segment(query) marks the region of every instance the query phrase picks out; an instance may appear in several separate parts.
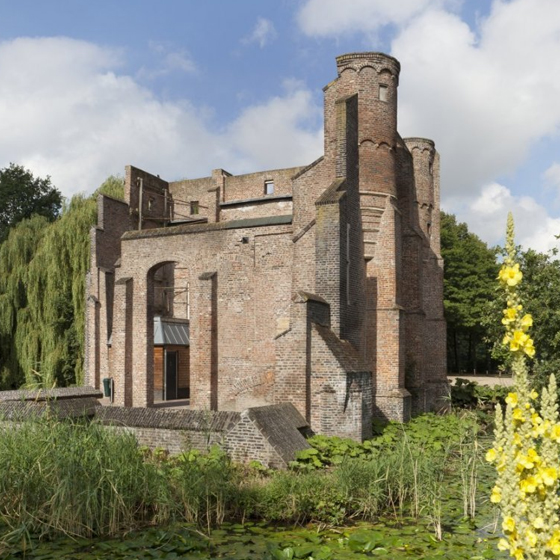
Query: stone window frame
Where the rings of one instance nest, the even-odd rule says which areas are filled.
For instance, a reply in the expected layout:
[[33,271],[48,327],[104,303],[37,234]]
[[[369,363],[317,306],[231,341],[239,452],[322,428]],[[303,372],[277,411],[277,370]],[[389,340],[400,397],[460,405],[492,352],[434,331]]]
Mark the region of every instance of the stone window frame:
[[378,92],[379,100],[383,102],[388,102],[389,100],[389,86],[386,84],[379,84],[379,88]]

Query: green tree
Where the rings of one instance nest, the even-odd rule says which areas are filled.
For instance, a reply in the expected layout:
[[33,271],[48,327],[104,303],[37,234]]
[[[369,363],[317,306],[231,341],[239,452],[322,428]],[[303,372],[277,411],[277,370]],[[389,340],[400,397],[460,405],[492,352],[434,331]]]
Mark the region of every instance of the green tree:
[[[0,247],[0,389],[18,388],[25,383],[65,386],[83,382],[84,331],[85,325],[85,276],[89,267],[90,229],[96,222],[96,193],[90,197],[76,195],[65,205],[59,218],[50,224],[45,217],[35,215],[20,222],[10,230],[8,238]],[[123,197],[122,179],[110,177],[97,191],[115,197]]]
[[51,183],[50,178],[36,178],[30,171],[19,165],[12,163],[7,167],[0,170],[0,244],[6,239],[10,229],[22,220],[30,217],[35,214],[43,216],[52,221],[58,216],[62,202],[62,195]]
[[457,222],[455,216],[441,212],[441,251],[444,262],[444,303],[448,337],[448,366],[450,371],[475,371],[482,368],[490,369],[491,344],[487,342],[487,328],[482,320],[487,314],[487,306],[496,299],[495,281],[498,271],[495,250],[491,249],[473,233],[469,232],[466,224]]
[[560,372],[560,262],[556,258],[556,252],[550,253],[539,253],[530,249],[521,254],[521,265],[524,275],[520,291],[524,300],[525,310],[532,315],[534,320],[533,337],[536,350],[536,355],[532,363],[532,368],[539,378],[536,382],[538,386],[547,385],[549,374]]

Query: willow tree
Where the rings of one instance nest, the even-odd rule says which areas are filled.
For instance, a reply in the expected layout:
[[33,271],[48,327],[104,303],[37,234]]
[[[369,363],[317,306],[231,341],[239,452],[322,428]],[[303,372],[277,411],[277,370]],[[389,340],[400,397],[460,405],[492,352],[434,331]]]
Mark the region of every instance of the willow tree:
[[0,381],[3,389],[19,387],[23,384],[49,386],[79,384],[83,382],[85,311],[85,278],[89,265],[89,231],[96,221],[96,199],[99,192],[122,198],[122,180],[110,177],[91,198],[77,195],[64,205],[60,217],[50,225],[46,219],[36,216],[21,222],[11,230],[9,237],[0,248]]

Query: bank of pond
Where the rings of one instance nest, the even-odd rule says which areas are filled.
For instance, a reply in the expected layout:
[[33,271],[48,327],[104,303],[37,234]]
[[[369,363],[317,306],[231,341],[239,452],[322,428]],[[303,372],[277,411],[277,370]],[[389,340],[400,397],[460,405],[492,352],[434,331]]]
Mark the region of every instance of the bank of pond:
[[484,448],[489,439],[474,416],[465,412],[443,416],[422,415],[405,426],[399,424],[375,425],[376,437],[361,444],[349,440],[316,436],[286,471],[272,471],[259,464],[234,465],[216,445],[204,453],[192,450],[175,457],[138,448],[133,436],[89,422],[62,422],[52,418],[24,422],[16,428],[0,427],[0,558],[58,559],[181,558],[295,559],[396,558],[507,558],[497,551],[497,512],[487,499],[495,475],[483,460]]

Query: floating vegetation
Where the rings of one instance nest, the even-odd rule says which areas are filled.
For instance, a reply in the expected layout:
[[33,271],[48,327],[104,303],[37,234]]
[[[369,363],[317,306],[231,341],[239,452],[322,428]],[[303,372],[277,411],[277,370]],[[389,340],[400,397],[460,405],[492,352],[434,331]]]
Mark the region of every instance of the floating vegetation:
[[248,522],[242,525],[227,523],[207,536],[197,531],[195,527],[178,526],[161,529],[150,529],[128,535],[124,538],[110,540],[62,539],[29,547],[25,550],[13,550],[1,559],[57,560],[66,558],[74,560],[118,560],[179,559],[282,560],[362,560],[374,558],[395,559],[440,559],[468,560],[501,559],[507,557],[495,549],[496,536],[476,532],[469,523],[454,526],[452,531],[444,532],[441,542],[435,538],[429,528],[418,524],[396,526],[390,523],[362,524],[334,529],[323,529],[311,526],[295,528]]

